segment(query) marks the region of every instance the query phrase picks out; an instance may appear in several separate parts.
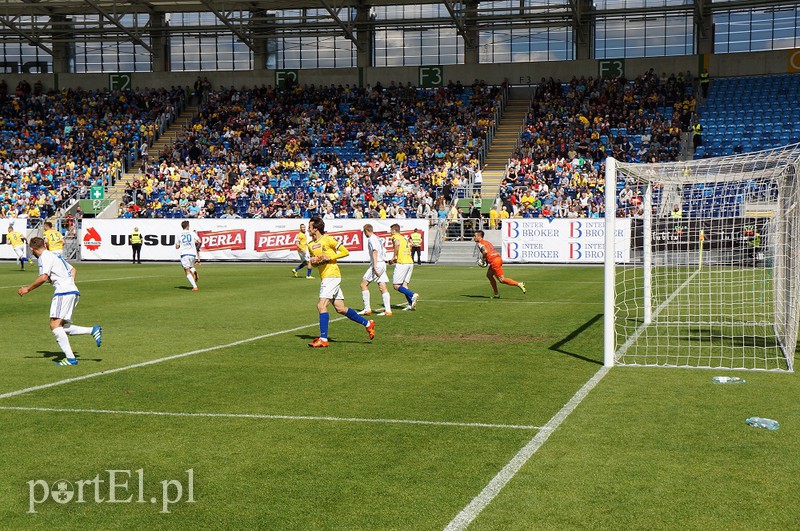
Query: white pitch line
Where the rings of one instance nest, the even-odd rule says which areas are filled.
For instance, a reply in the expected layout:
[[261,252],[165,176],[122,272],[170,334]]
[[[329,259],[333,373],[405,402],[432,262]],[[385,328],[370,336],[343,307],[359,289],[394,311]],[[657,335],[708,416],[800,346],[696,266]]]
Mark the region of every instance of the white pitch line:
[[[269,333],[229,343],[187,352],[116,368],[87,374],[19,390],[0,394],[0,399],[16,396],[30,392],[88,379],[99,376],[111,374],[127,370],[151,365],[167,361],[240,345],[286,333],[296,332],[319,324],[313,323],[289,329]],[[336,322],[346,317],[340,317],[335,319],[331,319],[331,322]]]
[[29,407],[7,406],[0,406],[0,410],[9,411],[26,411],[72,413],[87,413],[156,416],[182,417],[221,418],[314,421],[375,423],[424,425],[458,427],[494,428],[524,430],[540,430],[539,426],[480,423],[394,419],[378,419],[320,416],[307,416],[260,414],[210,413],[143,411],[92,409]]
[[464,303],[473,304],[477,302],[496,302],[504,304],[542,305],[548,304],[551,305],[561,305],[565,304],[574,305],[594,305],[603,306],[604,302],[602,300],[598,301],[571,301],[559,299],[558,301],[551,301],[514,300],[498,298],[500,299],[491,299],[487,296],[485,301],[477,301],[473,299],[461,300],[440,300],[419,298],[419,302],[423,304],[428,302],[433,303],[445,303],[449,304],[454,303]]
[[[451,283],[454,281],[451,279],[441,279],[419,278],[415,277],[414,282],[415,285],[422,283]],[[537,284],[537,283],[546,284],[551,287],[552,283],[552,280],[539,280],[535,279],[533,280],[526,280],[524,281],[526,285]],[[600,285],[604,284],[604,281],[572,281],[568,282],[572,285],[577,284],[591,284]]]
[[[101,282],[123,280],[137,279],[150,278],[155,278],[160,277],[157,275],[150,275],[146,276],[136,276],[122,277],[102,279],[98,279],[80,280],[79,283],[81,284],[97,282]],[[0,286],[0,289],[6,289],[17,288],[22,287],[23,283],[19,285],[7,286]]]
[[587,383],[583,385],[561,410],[556,413],[547,423],[498,473],[470,503],[461,510],[446,527],[444,531],[464,530],[499,493],[505,486],[546,441],[549,437],[607,373],[611,368],[603,366]]

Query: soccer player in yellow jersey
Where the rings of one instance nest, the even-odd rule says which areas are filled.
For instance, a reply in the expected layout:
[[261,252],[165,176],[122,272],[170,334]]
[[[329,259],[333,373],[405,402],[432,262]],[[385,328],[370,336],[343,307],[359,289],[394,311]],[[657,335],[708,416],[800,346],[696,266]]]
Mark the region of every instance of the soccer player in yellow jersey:
[[27,261],[25,243],[27,243],[27,239],[19,232],[14,230],[13,225],[8,224],[7,243],[11,245],[13,250],[16,254],[22,270],[24,271],[25,263]]
[[404,309],[414,311],[416,307],[419,295],[408,288],[408,284],[412,275],[414,264],[411,254],[410,247],[406,238],[401,234],[399,224],[394,223],[390,227],[391,239],[393,247],[394,255],[391,263],[396,263],[392,280],[394,289],[401,293],[406,297],[408,304]]
[[328,346],[328,330],[329,320],[328,305],[332,300],[335,311],[358,323],[365,327],[371,340],[375,335],[375,321],[365,319],[354,310],[345,306],[343,294],[341,288],[341,273],[336,261],[349,255],[349,251],[339,242],[331,236],[325,234],[325,225],[323,219],[319,217],[312,217],[309,222],[309,230],[312,240],[308,246],[310,257],[310,263],[318,268],[321,280],[317,306],[319,317],[320,336],[308,345],[313,348],[323,348]]
[[306,279],[313,279],[311,267],[309,260],[307,248],[308,237],[307,237],[305,224],[301,224],[297,235],[294,241],[300,260],[300,264],[292,270],[293,275],[296,279],[298,277],[297,272],[305,266],[307,266],[307,272]]
[[64,240],[60,231],[54,229],[51,222],[48,221],[43,224],[45,230],[43,235],[47,249],[55,254],[61,256],[64,244]]

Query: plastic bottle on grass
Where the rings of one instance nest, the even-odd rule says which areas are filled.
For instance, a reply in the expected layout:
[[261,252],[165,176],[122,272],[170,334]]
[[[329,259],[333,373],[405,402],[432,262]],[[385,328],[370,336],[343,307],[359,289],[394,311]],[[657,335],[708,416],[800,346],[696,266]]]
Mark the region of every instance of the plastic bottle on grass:
[[747,381],[739,377],[723,376],[714,376],[711,381],[715,384],[743,384]]
[[772,419],[759,417],[751,417],[746,419],[747,424],[753,427],[761,428],[769,430],[775,430],[779,429],[779,425],[778,421]]

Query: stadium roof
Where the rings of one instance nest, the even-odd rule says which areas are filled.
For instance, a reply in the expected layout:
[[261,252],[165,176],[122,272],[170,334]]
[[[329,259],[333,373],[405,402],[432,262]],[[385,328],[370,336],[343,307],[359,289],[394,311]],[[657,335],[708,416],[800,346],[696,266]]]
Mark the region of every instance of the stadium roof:
[[[552,2],[521,0],[498,2],[489,0],[445,1],[413,0],[87,0],[5,0],[0,7],[0,39],[23,40],[50,53],[54,42],[71,42],[77,39],[131,41],[150,49],[147,41],[154,30],[163,35],[182,33],[209,35],[233,34],[253,49],[253,38],[341,35],[353,41],[359,29],[379,27],[396,27],[414,31],[446,27],[455,28],[465,40],[469,39],[467,25],[478,31],[539,27],[579,27],[595,16],[675,14],[692,15],[696,21],[715,11],[750,9],[796,9],[800,1],[754,0],[665,0],[657,7],[593,9],[594,0],[567,0]],[[389,6],[421,6],[441,6],[425,14],[408,19],[399,15],[394,19],[377,19],[371,16],[356,20],[350,9]],[[141,23],[130,15],[150,16],[171,13],[213,13],[215,24],[166,25],[156,28],[150,21]],[[631,5],[621,1],[603,5]]]

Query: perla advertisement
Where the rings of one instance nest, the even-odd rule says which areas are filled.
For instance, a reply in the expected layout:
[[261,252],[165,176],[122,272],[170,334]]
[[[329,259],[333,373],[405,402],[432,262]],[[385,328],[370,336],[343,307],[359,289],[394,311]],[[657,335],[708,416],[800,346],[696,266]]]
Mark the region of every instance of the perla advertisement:
[[[557,263],[602,263],[605,259],[605,219],[561,219],[536,218],[538,219],[522,219],[502,220],[502,257],[505,262],[530,263],[534,262]],[[631,238],[631,223],[629,218],[616,219],[615,234],[615,262],[630,262]]]
[[[297,260],[297,246],[295,242],[301,223],[308,230],[308,219],[189,219],[189,230],[196,232],[201,242],[200,253],[201,260],[250,261],[273,260]],[[129,237],[136,227],[142,235],[143,241],[141,257],[143,261],[151,260],[160,261],[179,260],[179,255],[175,245],[181,230],[181,219],[84,219],[80,236],[82,260],[131,260]],[[341,261],[364,262],[369,261],[362,230],[365,224],[371,224],[375,233],[383,242],[389,257],[393,256],[390,238],[390,226],[394,223],[399,223],[401,234],[407,238],[417,228],[422,235],[421,260],[428,260],[428,220],[406,219],[333,219],[326,221],[326,233],[340,241],[349,251],[350,255]]]

